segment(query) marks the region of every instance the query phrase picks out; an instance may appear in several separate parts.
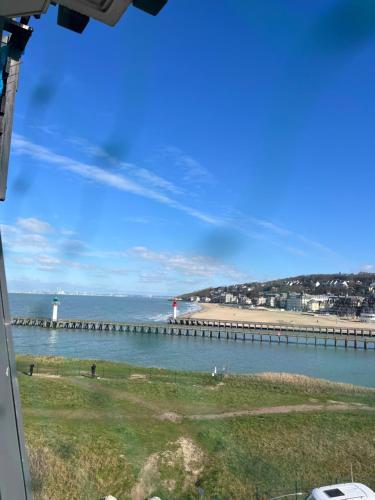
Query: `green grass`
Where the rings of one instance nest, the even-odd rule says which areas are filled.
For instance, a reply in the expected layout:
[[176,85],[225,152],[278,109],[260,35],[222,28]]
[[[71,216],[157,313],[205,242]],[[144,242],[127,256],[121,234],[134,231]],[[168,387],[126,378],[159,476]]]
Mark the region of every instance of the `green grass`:
[[[158,494],[163,500],[198,498],[198,486],[204,490],[204,498],[229,499],[270,498],[271,494],[294,491],[296,480],[298,489],[330,483],[338,478],[348,478],[352,464],[356,478],[375,488],[373,465],[375,457],[375,410],[375,390],[295,376],[271,374],[259,376],[228,376],[221,381],[213,380],[210,374],[149,369],[116,363],[97,361],[98,373],[104,378],[94,379],[78,374],[89,372],[91,362],[58,358],[32,358],[23,356],[17,359],[23,412],[36,499],[97,499],[110,493],[120,499],[139,499]],[[267,413],[267,408],[301,405],[318,405],[315,410],[284,414]],[[262,414],[219,418],[221,413],[260,409]],[[36,365],[36,376],[30,377],[22,374],[32,359]],[[336,404],[341,410],[331,411]]]

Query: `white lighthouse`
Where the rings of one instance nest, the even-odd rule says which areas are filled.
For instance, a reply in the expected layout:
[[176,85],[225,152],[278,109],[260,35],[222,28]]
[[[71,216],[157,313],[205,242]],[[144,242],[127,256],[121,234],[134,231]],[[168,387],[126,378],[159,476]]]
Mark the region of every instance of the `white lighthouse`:
[[177,316],[177,302],[175,298],[173,301],[173,319],[176,320]]
[[58,316],[58,308],[60,303],[57,297],[55,296],[52,303],[52,322],[57,322]]

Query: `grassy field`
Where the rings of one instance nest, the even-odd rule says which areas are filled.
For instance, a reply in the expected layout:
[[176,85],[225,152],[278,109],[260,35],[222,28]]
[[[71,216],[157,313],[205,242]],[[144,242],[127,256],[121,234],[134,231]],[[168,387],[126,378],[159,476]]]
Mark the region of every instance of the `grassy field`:
[[[91,362],[58,358],[35,358],[19,357],[17,361],[26,435],[36,499],[98,499],[110,493],[119,499],[141,500],[156,494],[164,500],[197,498],[224,499],[270,498],[277,495],[349,478],[351,463],[355,477],[375,488],[375,390],[295,376],[278,374],[264,374],[256,376],[228,376],[216,380],[209,374],[150,369],[100,361],[96,363],[100,378],[92,379],[88,375]],[[24,374],[30,361],[36,364],[33,378]]]

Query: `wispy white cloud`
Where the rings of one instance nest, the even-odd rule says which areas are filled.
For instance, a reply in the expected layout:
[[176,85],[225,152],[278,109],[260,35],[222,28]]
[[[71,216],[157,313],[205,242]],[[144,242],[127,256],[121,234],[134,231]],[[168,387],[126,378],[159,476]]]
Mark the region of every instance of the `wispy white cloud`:
[[[292,239],[301,243],[308,247],[312,248],[326,254],[337,255],[336,252],[325,245],[313,240],[291,230],[269,221],[253,217],[250,217],[249,220],[258,226],[262,227],[272,233],[278,236],[287,238]],[[289,250],[293,253],[297,255],[306,256],[307,254],[305,249],[298,248],[294,245],[286,245],[285,249]]]
[[60,271],[62,263],[60,259],[48,255],[40,254],[32,257],[18,256],[11,256],[10,258],[13,263],[23,266],[28,266],[29,270],[34,268],[40,271],[44,271],[53,272]]
[[97,166],[78,161],[66,156],[58,154],[48,148],[36,144],[22,136],[14,133],[13,140],[13,149],[16,154],[27,156],[50,165],[55,165],[62,169],[76,174],[88,180],[139,196],[147,198],[188,214],[193,217],[206,223],[216,225],[221,222],[215,217],[183,204],[156,190],[141,184],[126,177],[120,173],[115,172],[111,172]]
[[62,264],[68,269],[74,269],[88,271],[93,270],[97,270],[98,266],[94,264],[90,264],[85,262],[80,262],[67,259],[62,259]]
[[[18,219],[16,224],[0,224],[4,246],[7,250],[16,253],[30,253],[35,254],[41,251],[52,251],[56,250],[52,247],[46,234],[39,234],[41,233],[52,232],[52,228],[49,224],[37,219],[32,218],[28,219]],[[37,230],[40,232],[30,232],[33,230]]]
[[375,264],[364,264],[360,266],[360,271],[365,272],[370,272],[368,273],[375,272]]
[[174,146],[167,146],[159,150],[159,154],[163,156],[167,161],[171,163],[171,166],[179,168],[182,172],[182,179],[187,182],[192,183],[210,183],[214,180],[212,173],[206,168],[196,159],[179,148]]
[[267,230],[279,236],[289,236],[293,233],[291,231],[274,223],[270,221],[265,220],[253,217],[249,217],[249,221],[257,226],[258,226]]
[[41,252],[55,252],[56,250],[44,236],[36,234],[30,234],[14,233],[4,238],[4,245],[7,252],[22,254],[37,254]]
[[9,224],[0,224],[0,227],[3,238],[4,240],[4,237],[11,236],[17,234],[18,234],[19,230],[14,226]]
[[95,275],[108,276],[106,277],[113,276],[117,277],[120,275],[125,275],[129,274],[129,270],[123,267],[119,267],[103,266],[96,263],[90,263],[61,258],[42,253],[31,257],[25,256],[11,255],[10,260],[14,263],[21,266],[27,266],[30,270],[34,270],[57,273],[58,272],[65,277],[67,273],[73,270],[88,272],[91,276],[94,272]]
[[23,245],[26,247],[31,247],[44,248],[49,245],[48,244],[48,240],[45,236],[38,234],[27,234],[20,236],[18,240],[18,244]]
[[[325,245],[296,232],[272,221],[265,219],[248,215],[241,212],[232,210],[226,215],[225,219],[230,227],[235,227],[242,232],[253,239],[262,240],[285,251],[297,256],[308,257],[309,253],[312,249],[322,254],[328,255],[332,257],[338,257],[338,253]],[[263,231],[254,231],[251,227],[255,227],[263,229]]]
[[160,252],[154,251],[146,247],[140,246],[130,249],[130,253],[140,259],[158,264],[165,270],[170,271],[175,271],[191,277],[193,276],[198,277],[211,278],[219,276],[223,278],[237,280],[246,279],[247,275],[234,267],[222,263],[206,256],[196,255],[173,254],[169,252]]
[[333,256],[337,256],[337,252],[319,242],[313,240],[299,234],[294,235],[302,242],[308,246],[309,246],[323,253],[329,254]]
[[48,233],[53,232],[53,227],[49,223],[42,220],[35,218],[32,217],[28,218],[17,218],[17,225],[24,230],[33,233],[41,234],[42,233]]
[[80,137],[75,137],[68,140],[86,154],[105,161],[109,165],[118,168],[146,183],[151,187],[167,191],[174,194],[178,194],[182,193],[182,189],[178,187],[173,183],[150,170],[136,165],[134,163],[126,162],[118,158],[109,152],[104,148],[94,145],[85,139]]
[[52,136],[59,135],[58,128],[57,129],[56,125],[50,124],[47,124],[43,125],[32,125],[31,127],[43,133],[43,134],[47,134]]
[[37,266],[39,270],[51,272],[56,272],[60,270],[62,262],[59,258],[48,256],[50,255],[38,255],[35,260]]
[[[122,191],[131,193],[154,201],[186,214],[209,225],[220,227],[229,227],[243,233],[246,237],[258,240],[276,246],[284,251],[300,257],[309,257],[309,248],[331,257],[337,256],[336,252],[321,243],[308,238],[273,221],[235,211],[228,215],[209,214],[194,207],[186,205],[170,195],[180,193],[180,188],[150,171],[119,160],[102,148],[97,147],[80,138],[76,138],[72,140],[84,153],[103,160],[106,164],[117,168],[108,170],[93,164],[76,160],[68,156],[59,154],[46,147],[37,144],[20,135],[14,134],[13,149],[16,154],[27,156],[44,163],[57,166],[63,170],[71,172],[91,182],[95,182]],[[162,150],[170,159],[186,169],[186,176],[205,177],[209,178],[210,173],[193,158],[174,147],[169,147]],[[35,234],[46,233],[53,229],[49,224],[34,218],[21,219],[24,228],[32,231],[33,225]],[[123,219],[135,223],[146,224],[147,219],[132,216]],[[128,173],[132,178],[127,177],[124,172]]]

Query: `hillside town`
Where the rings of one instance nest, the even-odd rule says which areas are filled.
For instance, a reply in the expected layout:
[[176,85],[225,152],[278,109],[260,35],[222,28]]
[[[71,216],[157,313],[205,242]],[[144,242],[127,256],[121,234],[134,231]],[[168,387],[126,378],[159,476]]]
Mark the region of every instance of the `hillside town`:
[[282,310],[306,312],[325,315],[336,315],[341,317],[358,318],[364,321],[375,321],[375,273],[360,273],[347,275],[313,275],[270,281],[262,283],[258,282],[211,288],[184,295],[179,298],[196,302],[235,305],[245,308],[274,308]]

